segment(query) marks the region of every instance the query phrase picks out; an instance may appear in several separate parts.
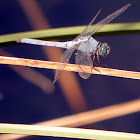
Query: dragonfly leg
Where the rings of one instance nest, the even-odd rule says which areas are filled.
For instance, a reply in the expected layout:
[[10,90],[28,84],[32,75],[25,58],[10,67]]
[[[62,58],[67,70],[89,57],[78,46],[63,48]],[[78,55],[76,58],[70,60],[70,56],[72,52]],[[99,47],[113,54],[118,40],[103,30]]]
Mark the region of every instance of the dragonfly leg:
[[93,61],[92,59],[93,63],[93,66],[95,63],[95,66],[99,67],[99,64],[98,64],[94,61],[96,57],[96,53],[93,57]]
[[[96,53],[94,56],[93,54],[93,65],[95,62],[94,61],[96,57]],[[93,66],[92,70],[93,69],[97,71],[101,74],[101,72]]]
[[105,64],[103,64],[100,62],[99,55],[99,50],[97,50],[96,55],[97,55],[97,59],[99,64],[104,67],[109,67]]

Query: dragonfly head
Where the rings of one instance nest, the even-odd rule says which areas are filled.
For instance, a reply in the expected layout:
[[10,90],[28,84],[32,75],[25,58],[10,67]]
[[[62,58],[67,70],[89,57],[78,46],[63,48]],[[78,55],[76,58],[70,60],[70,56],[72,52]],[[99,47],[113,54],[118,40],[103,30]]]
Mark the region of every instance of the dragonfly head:
[[103,57],[107,57],[111,50],[110,45],[109,47],[107,43],[102,43],[101,47],[99,49],[99,55],[102,55]]

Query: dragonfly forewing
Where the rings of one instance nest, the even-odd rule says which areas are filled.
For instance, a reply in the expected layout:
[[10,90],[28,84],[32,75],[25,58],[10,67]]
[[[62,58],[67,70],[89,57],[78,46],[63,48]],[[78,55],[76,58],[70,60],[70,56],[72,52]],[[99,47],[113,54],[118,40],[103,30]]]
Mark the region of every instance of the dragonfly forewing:
[[95,20],[101,11],[103,9],[100,9],[93,19],[91,21],[82,32],[82,33],[77,36],[74,40],[75,41],[84,36],[85,36],[85,32],[86,34],[87,32],[91,26],[91,25]]
[[[80,38],[82,34],[82,37],[87,36],[92,36],[94,34],[104,26],[107,24],[122,13],[130,6],[132,5],[130,4],[128,4],[126,5],[113,13],[108,16],[96,24],[94,25],[91,24],[94,22],[94,17],[93,19],[90,23],[85,29],[79,36]],[[100,11],[96,14],[95,19],[97,17],[100,12]]]

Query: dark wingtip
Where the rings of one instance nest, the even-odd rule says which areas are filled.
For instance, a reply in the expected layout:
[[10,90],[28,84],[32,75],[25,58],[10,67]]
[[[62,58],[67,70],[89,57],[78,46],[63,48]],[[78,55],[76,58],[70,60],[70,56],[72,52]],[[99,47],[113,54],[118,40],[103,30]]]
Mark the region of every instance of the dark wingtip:
[[54,78],[53,84],[55,84],[56,80]]
[[127,7],[131,6],[131,3],[130,3],[126,5]]
[[57,75],[56,77],[56,73],[53,81],[53,84],[55,84],[56,80],[57,82],[58,77]]

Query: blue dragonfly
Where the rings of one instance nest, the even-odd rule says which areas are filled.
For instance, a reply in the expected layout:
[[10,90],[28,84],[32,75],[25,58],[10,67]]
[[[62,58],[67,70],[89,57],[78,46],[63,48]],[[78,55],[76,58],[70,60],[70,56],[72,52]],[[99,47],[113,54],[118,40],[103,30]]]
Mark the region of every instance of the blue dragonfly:
[[[59,62],[61,63],[57,67],[53,83],[55,83],[58,79],[61,73],[64,69],[69,60],[74,52],[77,51],[75,54],[75,63],[80,67],[81,71],[82,72],[79,72],[80,77],[86,79],[90,77],[93,68],[94,68],[93,64],[96,57],[100,65],[101,63],[99,59],[99,55],[106,57],[110,52],[110,46],[106,43],[102,43],[94,39],[92,36],[94,34],[103,27],[126,10],[131,4],[128,4],[111,14],[96,24],[94,25],[92,25],[96,18],[99,14],[102,11],[100,10],[83,31],[82,33],[77,36],[74,40],[65,42],[59,42],[45,41],[33,39],[21,39],[16,42],[25,43],[39,45],[47,46],[58,47],[67,49],[62,56]],[[83,70],[83,68],[82,65],[89,66],[85,71],[85,66]],[[91,56],[93,56],[92,60],[91,57]],[[88,74],[87,72],[88,70]]]

